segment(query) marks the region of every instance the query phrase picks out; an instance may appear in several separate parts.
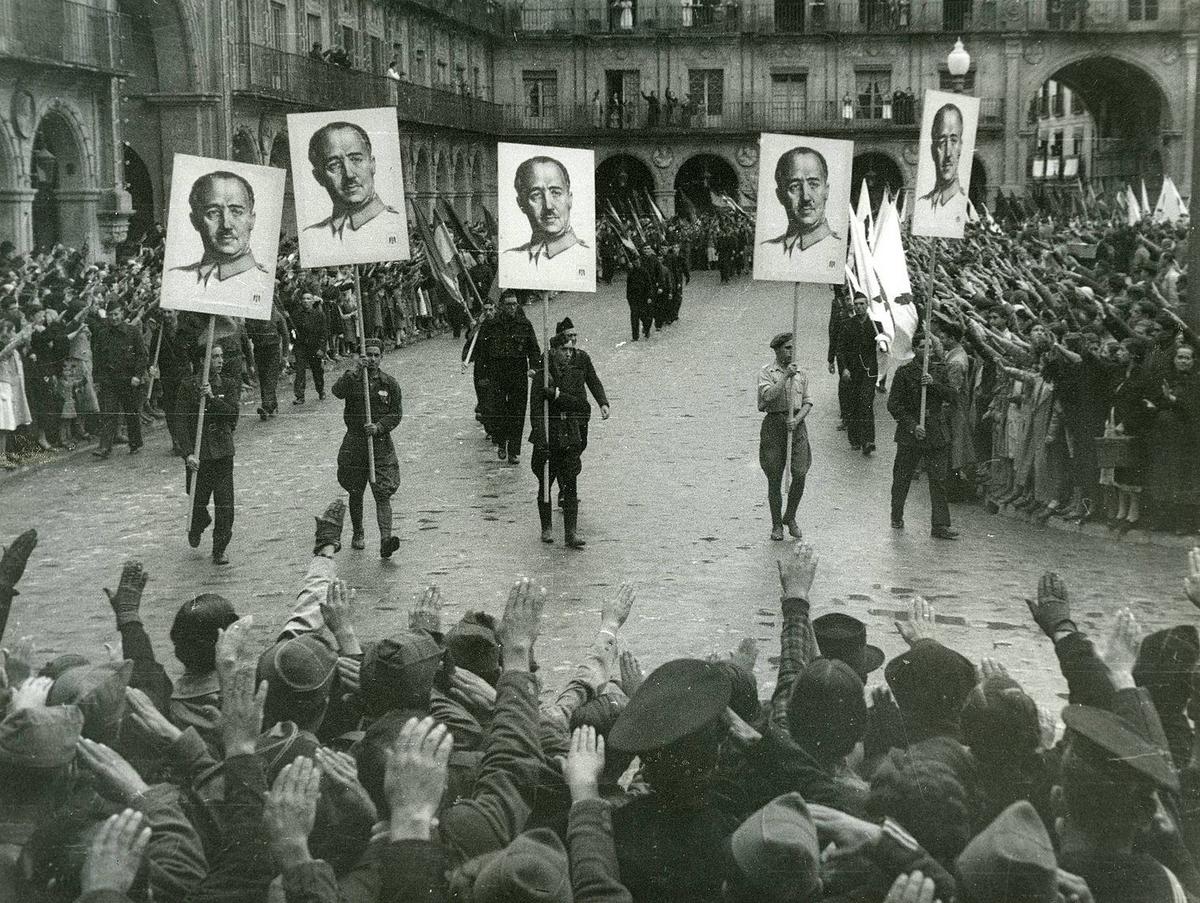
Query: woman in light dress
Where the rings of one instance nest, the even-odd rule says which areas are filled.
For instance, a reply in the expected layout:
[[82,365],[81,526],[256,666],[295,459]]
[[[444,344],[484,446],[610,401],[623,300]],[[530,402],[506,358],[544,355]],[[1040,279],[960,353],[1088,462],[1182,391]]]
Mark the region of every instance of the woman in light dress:
[[0,318],[0,469],[10,470],[18,466],[7,456],[7,443],[9,434],[33,421],[26,396],[23,368],[18,345],[5,349],[18,337],[15,325],[9,318]]

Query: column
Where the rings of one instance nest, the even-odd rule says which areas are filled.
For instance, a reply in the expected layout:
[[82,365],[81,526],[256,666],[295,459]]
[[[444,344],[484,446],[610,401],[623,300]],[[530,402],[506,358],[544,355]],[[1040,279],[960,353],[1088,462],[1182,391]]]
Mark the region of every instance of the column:
[[0,235],[8,237],[14,242],[17,253],[23,255],[29,253],[33,247],[32,216],[32,206],[36,191],[31,188],[0,188]]
[[1178,158],[1177,186],[1190,184],[1194,173],[1194,157],[1197,96],[1198,60],[1200,60],[1200,40],[1195,36],[1189,36],[1184,39],[1184,54],[1181,63],[1184,67],[1183,75],[1184,91],[1182,112],[1182,133],[1180,150],[1172,155]]
[[653,193],[655,202],[664,216],[669,219],[675,215],[675,192],[673,188],[671,189],[656,189]]
[[1008,193],[1023,193],[1024,169],[1023,146],[1020,133],[1021,125],[1021,42],[1018,37],[1005,38],[1004,56],[1005,112],[1005,123],[1003,135],[1003,171],[999,186]]

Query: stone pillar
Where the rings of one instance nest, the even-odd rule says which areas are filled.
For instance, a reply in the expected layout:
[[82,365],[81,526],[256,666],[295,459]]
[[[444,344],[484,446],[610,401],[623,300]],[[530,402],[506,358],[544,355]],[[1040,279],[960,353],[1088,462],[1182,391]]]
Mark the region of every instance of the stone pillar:
[[669,219],[675,215],[675,192],[673,188],[671,189],[656,189],[653,193],[655,202],[664,216]]
[[131,195],[120,187],[104,192],[98,217],[100,244],[95,250],[95,256],[110,260],[115,259],[117,245],[127,237],[130,221],[134,213]]
[[1195,139],[1197,96],[1198,65],[1200,63],[1200,38],[1190,34],[1184,40],[1184,55],[1182,63],[1184,67],[1184,92],[1182,114],[1182,147],[1178,154],[1178,186],[1190,185],[1194,172],[1194,151]]
[[98,214],[102,191],[97,189],[56,190],[55,199],[58,210],[60,240],[66,247],[82,248],[86,245],[93,256],[103,256],[104,246],[102,241]]
[[31,188],[11,188],[0,190],[0,235],[8,237],[14,242],[17,254],[25,255],[33,249],[32,206],[36,191]]
[[1021,106],[1021,38],[1011,37],[1005,40],[1004,54],[1005,110],[1005,123],[1003,135],[1002,172],[999,187],[1009,193],[1023,193],[1024,177],[1024,166],[1023,145],[1020,134],[1022,113]]

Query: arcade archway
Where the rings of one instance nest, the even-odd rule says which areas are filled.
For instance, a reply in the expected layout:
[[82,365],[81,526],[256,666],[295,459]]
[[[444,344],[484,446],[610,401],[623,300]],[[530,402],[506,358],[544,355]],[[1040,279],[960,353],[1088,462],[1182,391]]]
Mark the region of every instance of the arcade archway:
[[155,208],[153,184],[148,168],[142,159],[127,142],[123,148],[123,161],[125,188],[131,199],[133,209],[126,240],[134,246],[155,224]]
[[740,203],[740,190],[737,174],[732,164],[723,158],[712,154],[701,154],[690,158],[680,167],[675,179],[674,186],[676,193],[676,211],[685,216],[690,204],[699,213],[713,212],[718,209],[728,209],[723,206],[718,207],[721,197],[725,195]]
[[896,198],[904,186],[904,180],[899,165],[888,155],[882,152],[872,151],[856,155],[853,159],[851,181],[851,204],[857,205],[862,183],[866,183],[872,211],[877,212],[881,204],[885,188],[892,198]]
[[84,185],[84,166],[83,155],[78,138],[66,118],[59,112],[51,109],[43,118],[36,132],[30,166],[31,186],[35,192],[32,207],[32,227],[34,248],[46,248],[60,242],[79,248],[86,237],[86,224],[80,222],[64,208],[64,194],[81,189]]
[[647,192],[652,197],[656,188],[653,175],[647,165],[636,157],[626,154],[618,154],[603,160],[596,170],[596,200],[598,213],[603,214],[609,210],[609,204],[622,217],[629,215],[634,209],[643,215],[649,215],[646,198]]

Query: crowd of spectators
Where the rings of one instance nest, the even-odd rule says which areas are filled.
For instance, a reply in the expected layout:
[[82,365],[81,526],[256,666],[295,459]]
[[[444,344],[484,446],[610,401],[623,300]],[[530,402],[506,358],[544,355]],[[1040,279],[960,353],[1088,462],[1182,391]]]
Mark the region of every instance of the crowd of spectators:
[[[25,257],[15,256],[11,242],[0,244],[0,469],[12,470],[24,459],[55,448],[71,449],[97,436],[102,453],[121,443],[133,454],[140,450],[142,422],[165,418],[177,454],[183,454],[182,429],[171,413],[177,406],[174,393],[202,363],[205,322],[197,316],[159,309],[164,235],[158,228],[110,264],[89,262],[86,252],[57,246]],[[301,270],[294,240],[282,242],[276,273],[275,303],[270,321],[240,321],[220,317],[216,341],[225,349],[225,374],[237,374],[246,393],[258,386],[261,396],[260,416],[275,413],[274,382],[281,376],[294,376],[296,399],[305,398],[305,371],[311,371],[320,397],[324,396],[322,370],[358,350],[357,303],[352,268]],[[463,306],[433,277],[419,245],[412,261],[361,267],[366,334],[397,348],[450,325],[457,333],[470,318]],[[264,386],[257,364],[265,358],[273,372]],[[480,249],[492,247],[479,229],[472,227]],[[477,269],[474,276],[486,289],[491,274]],[[470,297],[464,281],[459,293]]]
[[[933,325],[945,374],[957,391],[957,400],[948,412],[951,463],[962,499],[977,495],[993,514],[1008,505],[1044,522],[1052,518],[1107,523],[1115,532],[1150,529],[1193,535],[1200,527],[1200,369],[1196,365],[1197,337],[1182,316],[1186,292],[1187,225],[1166,223],[1113,226],[1105,219],[1065,218],[1014,210],[971,229],[963,242],[942,242],[933,293],[938,302]],[[928,241],[912,237],[906,250],[918,301],[928,294],[932,248]]]
[[[167,637],[150,636],[141,616],[149,575],[135,559],[125,562],[115,591],[106,589],[120,650],[97,662],[69,650],[44,660],[36,636],[11,641],[0,668],[0,899],[41,903],[121,903],[187,901],[570,903],[819,903],[1169,903],[1200,898],[1199,747],[1191,718],[1200,705],[1200,634],[1187,623],[1144,636],[1129,608],[1109,613],[1108,639],[1099,645],[1079,626],[1063,579],[1048,571],[1031,591],[1030,615],[1047,640],[1020,655],[1056,658],[1070,695],[1061,715],[1039,707],[998,660],[971,661],[946,642],[931,604],[917,596],[895,625],[907,648],[887,662],[860,622],[842,609],[817,616],[811,599],[819,564],[813,546],[797,544],[779,560],[781,649],[772,692],[760,693],[754,640],[726,656],[670,659],[646,675],[634,654],[636,591],[626,583],[601,601],[599,625],[576,668],[553,685],[536,659],[547,591],[525,577],[513,585],[502,613],[472,609],[445,623],[439,587],[428,587],[403,621],[361,638],[355,593],[337,576],[345,507],[339,498],[316,517],[312,558],[290,613],[243,615],[251,601],[203,591],[179,604]],[[33,528],[12,540],[0,559],[0,642],[12,608],[38,606],[38,587],[21,580],[38,542]],[[1190,553],[1183,591],[1200,608],[1200,547]]]

